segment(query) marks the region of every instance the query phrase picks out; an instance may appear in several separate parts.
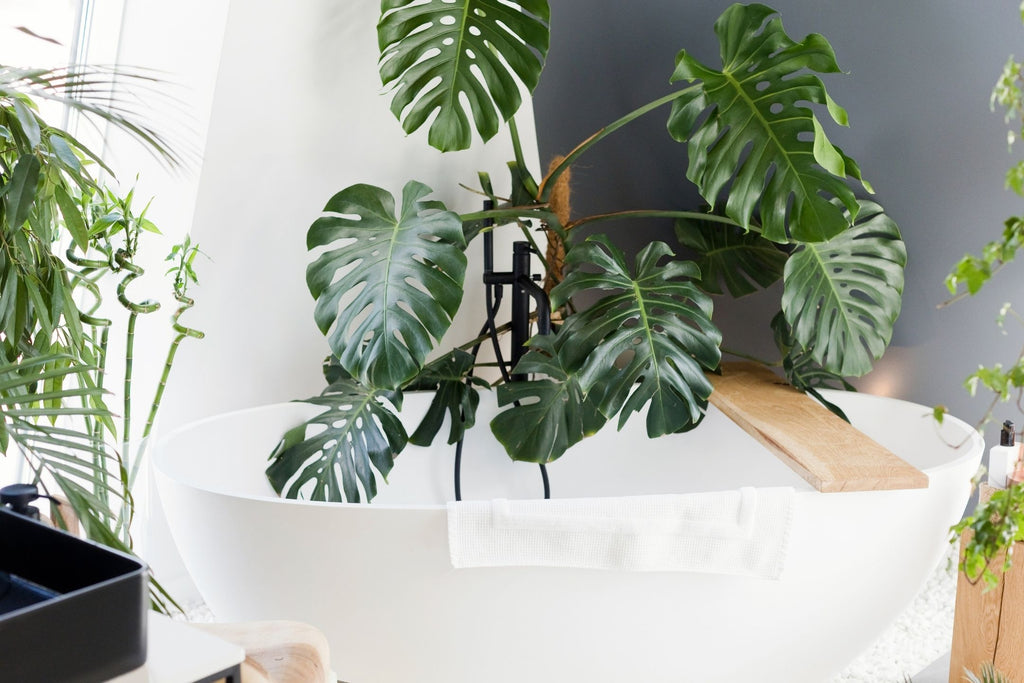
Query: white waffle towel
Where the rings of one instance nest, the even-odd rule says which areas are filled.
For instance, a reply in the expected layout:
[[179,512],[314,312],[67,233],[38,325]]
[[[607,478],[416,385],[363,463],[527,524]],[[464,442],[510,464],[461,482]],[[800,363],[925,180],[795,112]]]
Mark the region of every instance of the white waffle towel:
[[777,579],[783,570],[793,513],[794,489],[785,487],[746,489],[692,494],[549,500],[509,500],[449,502],[447,515],[450,557],[454,568],[526,566],[585,568],[633,571],[678,571],[703,572]]

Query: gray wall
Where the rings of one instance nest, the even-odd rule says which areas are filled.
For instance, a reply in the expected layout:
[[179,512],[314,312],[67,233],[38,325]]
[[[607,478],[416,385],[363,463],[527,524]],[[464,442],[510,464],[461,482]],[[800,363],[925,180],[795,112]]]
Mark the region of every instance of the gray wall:
[[[830,130],[830,138],[858,162],[882,204],[901,227],[910,254],[903,308],[890,350],[872,373],[858,382],[863,390],[890,394],[929,405],[946,404],[955,414],[973,422],[984,412],[988,397],[971,399],[960,383],[980,363],[1013,362],[1020,347],[1024,328],[1011,326],[1003,336],[993,322],[1002,302],[1017,297],[1023,307],[1024,265],[1006,270],[980,296],[939,311],[935,307],[947,297],[942,281],[955,260],[999,235],[1004,218],[1022,211],[1020,199],[1003,189],[1003,175],[1010,164],[1002,115],[989,111],[989,92],[1008,54],[1021,51],[1024,35],[1015,0],[914,0],[774,0],[789,34],[798,40],[811,31],[824,34],[834,46],[840,66],[848,74],[825,77],[831,95],[850,112],[851,128]],[[542,161],[567,150],[602,125],[672,89],[668,83],[677,51],[684,48],[711,65],[720,66],[712,24],[729,3],[720,0],[617,2],[609,0],[552,0],[552,49],[534,104]],[[662,109],[620,131],[574,169],[574,210],[581,214],[617,208],[697,208],[701,200],[685,179],[685,149],[671,141],[663,127],[669,110]],[[778,290],[735,302],[718,300],[716,314],[730,347],[767,354],[772,350],[767,322],[778,308]],[[629,247],[653,239],[672,240],[671,223],[647,222],[601,228]]]

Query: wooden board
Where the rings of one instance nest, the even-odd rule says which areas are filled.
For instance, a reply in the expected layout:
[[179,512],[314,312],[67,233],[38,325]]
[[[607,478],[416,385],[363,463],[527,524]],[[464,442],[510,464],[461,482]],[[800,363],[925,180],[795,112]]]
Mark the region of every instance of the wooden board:
[[256,621],[258,622],[191,624],[195,627],[242,647],[245,651],[246,658],[242,666],[242,683],[327,683],[331,680],[329,647],[325,636],[317,629],[304,623],[289,621]]
[[[979,675],[983,663],[991,663],[1012,681],[1024,681],[1024,659],[1020,646],[1024,639],[1024,568],[1018,566],[1024,556],[1024,543],[1017,543],[1014,552],[1014,562],[1009,572],[1001,576],[1000,582],[994,589],[986,590],[982,579],[972,584],[961,570],[958,576],[949,678],[950,683],[960,683],[965,680],[965,669]],[[981,503],[987,501],[993,491],[991,487],[981,484]],[[968,530],[962,535],[961,548],[969,542],[972,533]],[[1000,567],[1004,558],[1000,556],[993,560],[993,566]]]
[[833,492],[928,488],[928,478],[925,474],[826,409],[817,402],[784,382],[767,368],[758,363],[723,363],[721,376],[708,375],[715,388],[709,401],[821,492]]

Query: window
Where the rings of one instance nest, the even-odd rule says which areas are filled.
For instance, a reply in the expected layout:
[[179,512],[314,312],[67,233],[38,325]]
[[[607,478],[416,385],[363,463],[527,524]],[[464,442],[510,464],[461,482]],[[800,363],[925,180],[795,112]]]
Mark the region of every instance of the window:
[[[78,19],[81,0],[5,0],[0,15],[3,19],[0,41],[0,63],[17,66],[57,67],[65,65],[69,62],[77,31]],[[36,37],[29,35],[26,31],[34,33]]]

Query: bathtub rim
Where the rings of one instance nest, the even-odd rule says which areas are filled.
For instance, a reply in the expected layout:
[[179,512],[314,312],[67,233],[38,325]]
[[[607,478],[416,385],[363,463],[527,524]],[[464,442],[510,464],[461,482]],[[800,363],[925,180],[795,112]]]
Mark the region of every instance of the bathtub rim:
[[[168,473],[162,465],[164,457],[164,444],[195,428],[217,421],[252,413],[277,411],[284,406],[317,406],[301,400],[294,400],[236,409],[194,420],[179,426],[158,438],[152,447],[154,474],[177,484],[215,495],[238,499],[294,505],[319,506],[364,510],[445,511],[448,503],[384,503],[362,502],[357,503],[292,499],[277,496],[230,491],[192,481],[185,481]],[[945,415],[943,420],[968,435],[959,446],[950,445],[950,450],[962,450],[959,456],[930,467],[920,469],[927,475],[962,466],[969,459],[980,459],[985,445],[982,435],[973,427],[961,419],[950,415]],[[863,400],[893,402],[922,410],[922,418],[931,418],[932,410],[921,404],[899,398],[839,390],[824,389],[819,391],[825,398],[839,396],[855,402]],[[830,492],[822,495],[848,495],[860,493],[887,493],[887,491],[854,491],[850,492]],[[814,489],[795,491],[798,496],[823,493]]]

